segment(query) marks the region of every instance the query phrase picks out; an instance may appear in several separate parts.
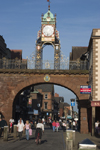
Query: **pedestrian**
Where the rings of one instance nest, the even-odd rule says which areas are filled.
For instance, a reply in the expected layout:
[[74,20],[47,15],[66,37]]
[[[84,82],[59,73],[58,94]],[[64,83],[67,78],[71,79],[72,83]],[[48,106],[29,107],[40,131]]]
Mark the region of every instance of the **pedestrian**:
[[95,133],[98,134],[98,130],[99,122],[98,119],[96,123],[95,121]]
[[21,117],[18,121],[19,124],[21,118],[21,122],[24,123],[24,121],[22,119]]
[[63,132],[67,131],[66,130],[66,124],[64,120],[62,123]]
[[53,132],[55,132],[55,128],[56,124],[54,120],[52,123]]
[[60,125],[58,121],[56,121],[56,129],[57,133],[59,128],[60,126]]
[[75,128],[76,124],[74,120],[73,121],[73,130],[75,130]]
[[26,123],[24,129],[26,129],[26,140],[29,140],[29,130],[31,127],[28,120],[26,120]]
[[24,123],[22,121],[20,117],[20,120],[17,125],[18,137],[19,135],[19,140],[21,140],[22,135],[24,127]]
[[14,120],[12,117],[9,121],[9,132],[12,133]]
[[1,121],[1,124],[2,128],[1,126],[2,131],[2,135],[4,132],[4,126],[7,126],[7,123],[5,119],[4,120],[4,116]]

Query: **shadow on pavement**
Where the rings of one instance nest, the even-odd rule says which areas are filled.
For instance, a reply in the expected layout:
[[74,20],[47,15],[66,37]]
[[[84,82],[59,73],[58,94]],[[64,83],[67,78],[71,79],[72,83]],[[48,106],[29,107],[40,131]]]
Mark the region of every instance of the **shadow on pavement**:
[[48,141],[46,140],[41,140],[41,144],[43,144]]

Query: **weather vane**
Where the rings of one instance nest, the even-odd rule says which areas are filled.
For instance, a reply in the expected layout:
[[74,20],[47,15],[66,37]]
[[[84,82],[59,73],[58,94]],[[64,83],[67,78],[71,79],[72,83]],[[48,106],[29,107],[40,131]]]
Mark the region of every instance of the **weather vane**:
[[50,10],[50,0],[47,0],[48,4],[48,10]]

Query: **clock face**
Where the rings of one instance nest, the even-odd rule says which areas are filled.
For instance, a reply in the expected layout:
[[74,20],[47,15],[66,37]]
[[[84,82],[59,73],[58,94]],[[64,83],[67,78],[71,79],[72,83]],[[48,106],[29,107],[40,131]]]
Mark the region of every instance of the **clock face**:
[[50,25],[46,25],[43,29],[43,34],[46,36],[51,36],[54,32],[54,28]]

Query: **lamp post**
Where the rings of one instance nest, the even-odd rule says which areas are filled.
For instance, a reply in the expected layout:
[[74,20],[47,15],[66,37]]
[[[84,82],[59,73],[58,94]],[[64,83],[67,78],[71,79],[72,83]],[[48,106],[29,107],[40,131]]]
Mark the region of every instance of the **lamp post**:
[[75,99],[69,99],[71,100],[72,112],[72,121],[74,117],[73,114],[74,116],[73,111],[73,106],[75,106]]

